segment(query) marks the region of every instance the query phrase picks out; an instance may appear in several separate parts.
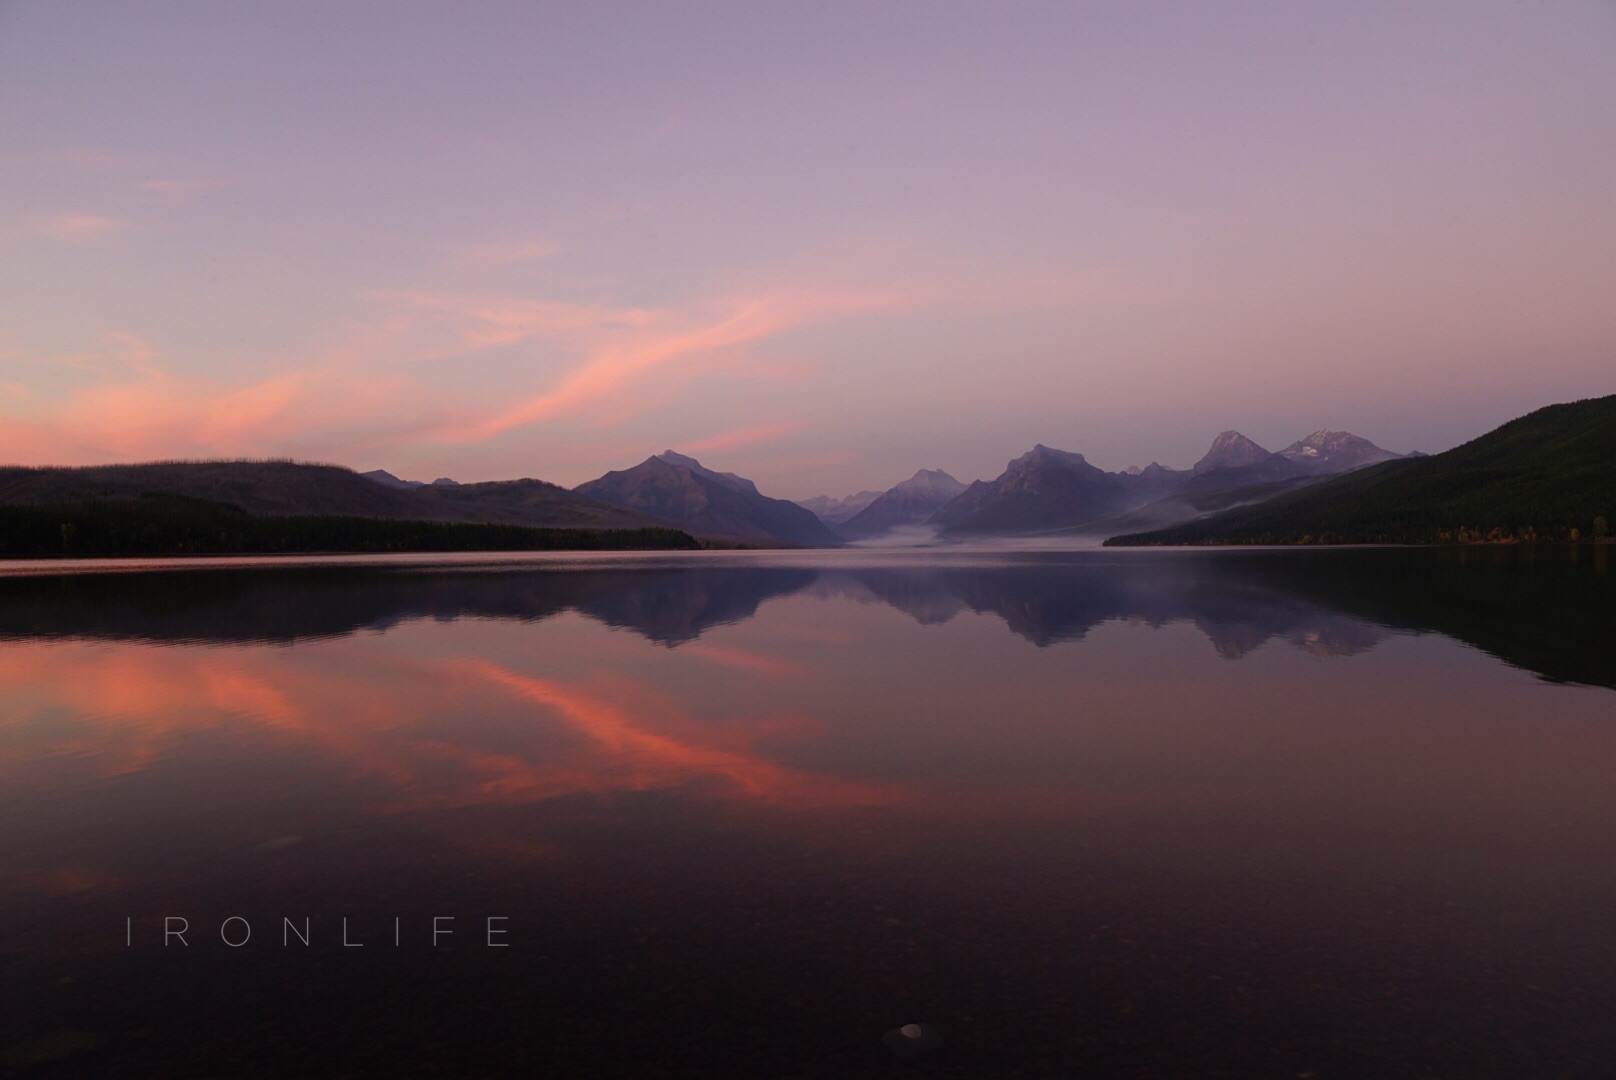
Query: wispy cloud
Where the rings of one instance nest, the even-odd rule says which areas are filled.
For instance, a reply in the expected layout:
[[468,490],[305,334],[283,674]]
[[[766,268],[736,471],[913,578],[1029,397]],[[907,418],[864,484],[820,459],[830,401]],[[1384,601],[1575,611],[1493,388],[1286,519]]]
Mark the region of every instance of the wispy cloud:
[[807,430],[807,424],[797,421],[782,421],[733,429],[693,441],[682,443],[682,452],[690,454],[700,454],[768,443]]
[[[584,359],[545,390],[447,436],[450,440],[479,441],[518,427],[581,412],[611,400],[613,417],[627,415],[624,397],[632,381],[654,370],[664,371],[722,354],[745,359],[744,348],[791,329],[854,314],[896,307],[901,301],[896,295],[877,293],[774,292],[715,306],[705,317],[666,311],[617,311],[610,320],[580,321],[572,328],[589,332],[573,344],[583,346]],[[505,324],[506,341],[521,340],[514,325]]]
[[33,223],[33,231],[37,234],[60,243],[76,245],[92,244],[126,228],[128,223],[115,219],[90,213],[66,213],[36,218]]
[[[394,292],[368,294],[380,310],[344,325],[334,343],[293,363],[241,356],[205,375],[187,374],[183,363],[166,360],[150,342],[125,330],[104,334],[98,348],[38,361],[84,373],[77,387],[4,403],[0,456],[7,460],[59,463],[163,457],[285,454],[351,461],[401,445],[467,447],[531,426],[564,421],[571,430],[622,431],[647,412],[665,408],[691,380],[720,376],[779,377],[779,354],[759,346],[788,331],[862,313],[900,309],[916,301],[900,293],[774,289],[681,306],[651,307],[516,297]],[[804,422],[790,415],[684,440],[681,449],[699,453],[765,444],[806,430]],[[226,373],[252,370],[264,373],[250,379]],[[800,362],[787,375],[803,377]]]
[[494,244],[467,245],[458,250],[455,261],[462,266],[471,269],[488,269],[543,260],[554,257],[562,252],[561,246],[553,242],[528,240]]
[[[376,442],[413,436],[447,423],[439,405],[395,374],[317,362],[241,383],[171,373],[154,347],[133,333],[106,333],[101,350],[57,358],[59,365],[90,373],[95,381],[47,399],[33,394],[0,422],[0,460],[66,464],[176,456],[253,456],[278,453],[337,454]],[[340,358],[341,348],[323,357],[327,361]]]

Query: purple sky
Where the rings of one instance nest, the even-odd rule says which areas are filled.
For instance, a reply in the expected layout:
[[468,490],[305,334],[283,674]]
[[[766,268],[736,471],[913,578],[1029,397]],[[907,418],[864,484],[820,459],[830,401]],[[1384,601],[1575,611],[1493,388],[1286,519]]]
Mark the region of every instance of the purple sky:
[[463,481],[529,475],[570,485],[673,446],[789,498],[888,486],[923,466],[988,478],[1036,441],[1084,453],[1101,467],[1192,463],[1225,427],[1275,449],[1321,427],[1353,430],[1393,450],[1441,450],[1541,404],[1616,390],[1616,4],[832,5],[319,4],[32,4],[0,5],[0,460],[45,464],[272,453]]

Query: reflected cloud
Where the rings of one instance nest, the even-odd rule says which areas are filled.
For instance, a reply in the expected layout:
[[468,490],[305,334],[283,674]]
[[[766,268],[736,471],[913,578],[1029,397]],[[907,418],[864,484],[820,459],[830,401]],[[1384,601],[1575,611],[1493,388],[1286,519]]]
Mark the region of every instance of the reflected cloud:
[[737,648],[692,643],[683,645],[680,650],[680,655],[709,661],[724,666],[782,679],[806,677],[810,672],[804,664]]
[[[56,792],[160,791],[149,805],[139,797],[128,807],[141,819],[164,820],[191,801],[186,792],[215,782],[194,774],[199,765],[222,754],[246,781],[207,800],[233,822],[232,850],[275,851],[289,831],[320,830],[320,823],[251,822],[256,772],[338,778],[342,804],[324,807],[315,818],[347,820],[383,817],[425,823],[441,811],[529,805],[568,798],[657,792],[795,808],[889,805],[911,796],[904,785],[845,778],[783,764],[777,749],[818,736],[818,726],[803,718],[763,715],[716,723],[702,720],[618,677],[607,694],[583,681],[533,674],[478,658],[403,657],[367,650],[362,642],[337,642],[315,655],[247,645],[226,651],[164,649],[142,644],[99,645],[71,642],[19,644],[0,655],[0,820],[27,821],[28,807]],[[60,850],[46,838],[13,835],[8,858],[0,866],[0,886],[51,895],[97,888],[121,874],[116,867],[86,870],[80,853]],[[776,679],[794,667],[740,650],[711,652],[750,677]],[[511,835],[481,835],[478,850],[545,852],[514,823]],[[476,721],[461,720],[467,702],[478,702]],[[207,834],[209,823],[189,820],[186,829]]]
[[[1547,676],[1608,684],[1611,582],[1596,566],[1550,555],[1385,552],[1207,556],[1146,554],[939,556],[928,562],[846,553],[536,569],[530,565],[451,569],[363,567],[2,578],[0,590],[0,821],[7,821],[0,889],[61,896],[114,883],[151,885],[169,864],[117,839],[179,835],[191,857],[268,859],[285,836],[314,837],[294,850],[316,851],[334,823],[510,860],[561,857],[553,823],[581,798],[601,811],[623,796],[665,799],[723,813],[896,806],[925,815],[968,797],[979,809],[1003,798],[1027,807],[1039,782],[1050,786],[1052,812],[1068,813],[1088,799],[1113,800],[1106,757],[1139,710],[1171,713],[1185,687],[1160,689],[1134,672],[1089,679],[1118,641],[1083,645],[1100,625],[1193,626],[1219,655],[1236,662],[1273,642],[1328,661],[1360,654],[1399,630],[1443,630]],[[119,827],[105,849],[87,853],[27,826],[52,799]],[[1016,776],[1014,794],[951,788],[981,755],[997,760],[984,774]],[[1208,677],[1196,640],[1179,634],[1170,652]],[[1016,669],[1007,683],[985,685],[971,668],[980,659]],[[1177,746],[1217,737],[1217,729],[1184,719]],[[1307,682],[1291,663],[1265,693]],[[924,637],[953,624],[940,650]]]
[[[715,741],[719,733],[688,723],[683,738],[657,728],[657,721],[648,716],[632,716],[621,707],[552,679],[520,674],[484,661],[459,661],[454,669],[480,678],[522,698],[544,706],[606,753],[605,769],[595,775],[595,783],[608,776],[605,786],[613,790],[636,790],[718,780],[720,791],[777,804],[805,806],[872,805],[897,801],[901,788],[842,780],[787,768],[759,756],[752,748],[766,728],[731,735],[732,746]],[[521,782],[505,790],[528,791],[525,773]],[[538,790],[553,796],[543,785],[550,779],[540,772]],[[688,732],[703,731],[703,741],[694,741]]]

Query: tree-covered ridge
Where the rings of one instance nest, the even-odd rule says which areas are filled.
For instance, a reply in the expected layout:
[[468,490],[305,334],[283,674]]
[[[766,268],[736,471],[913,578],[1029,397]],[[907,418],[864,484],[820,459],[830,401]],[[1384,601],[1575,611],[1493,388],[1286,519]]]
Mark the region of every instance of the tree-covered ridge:
[[1280,495],[1265,503],[1234,509],[1169,529],[1112,537],[1109,545],[1376,543],[1573,540],[1605,538],[1616,518],[1616,395],[1545,407],[1440,455],[1389,462]]
[[403,520],[327,515],[255,517],[227,504],[167,495],[147,495],[142,497],[39,506],[0,506],[0,558],[242,554],[345,553],[589,550],[681,550],[701,547],[688,533],[664,528],[622,529],[539,528],[500,524]]

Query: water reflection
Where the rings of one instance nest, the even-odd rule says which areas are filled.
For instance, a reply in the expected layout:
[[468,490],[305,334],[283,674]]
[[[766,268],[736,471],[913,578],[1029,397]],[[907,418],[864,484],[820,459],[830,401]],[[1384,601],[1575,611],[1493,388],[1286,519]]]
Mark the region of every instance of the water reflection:
[[534,622],[572,611],[670,647],[692,643],[714,628],[746,621],[768,600],[804,593],[886,604],[924,626],[945,625],[964,612],[997,616],[1015,634],[1040,647],[1081,640],[1097,626],[1120,619],[1157,627],[1187,621],[1202,631],[1222,657],[1240,659],[1270,640],[1282,639],[1319,656],[1349,656],[1370,648],[1391,628],[1444,633],[1552,680],[1616,686],[1616,583],[1602,559],[1570,548],[1247,553],[1100,553],[912,562],[805,556],[779,564],[688,560],[635,567],[548,566],[525,563],[478,568],[389,566],[0,578],[0,639],[94,638],[179,643],[288,642],[387,629],[407,620],[505,619]]
[[[935,1075],[1528,1075],[1551,1063],[1562,1076],[1616,1052],[1602,1014],[1613,995],[1616,728],[1610,578],[1591,560],[1541,553],[1392,552],[1087,554],[1002,556],[758,556],[446,567],[367,566],[0,579],[0,903],[12,935],[1,947],[0,1006],[29,1046],[67,1029],[95,1034],[97,1075],[242,1073],[232,1046],[252,1046],[267,1071],[407,1075],[427,1056],[449,1074],[485,1075],[547,1067],[567,1075],[890,1075],[877,1036],[904,1021],[939,1022],[951,1048]],[[160,936],[126,951],[122,918],[193,918],[309,916],[324,943],[341,920],[509,915],[517,959],[400,953],[164,952]]]

